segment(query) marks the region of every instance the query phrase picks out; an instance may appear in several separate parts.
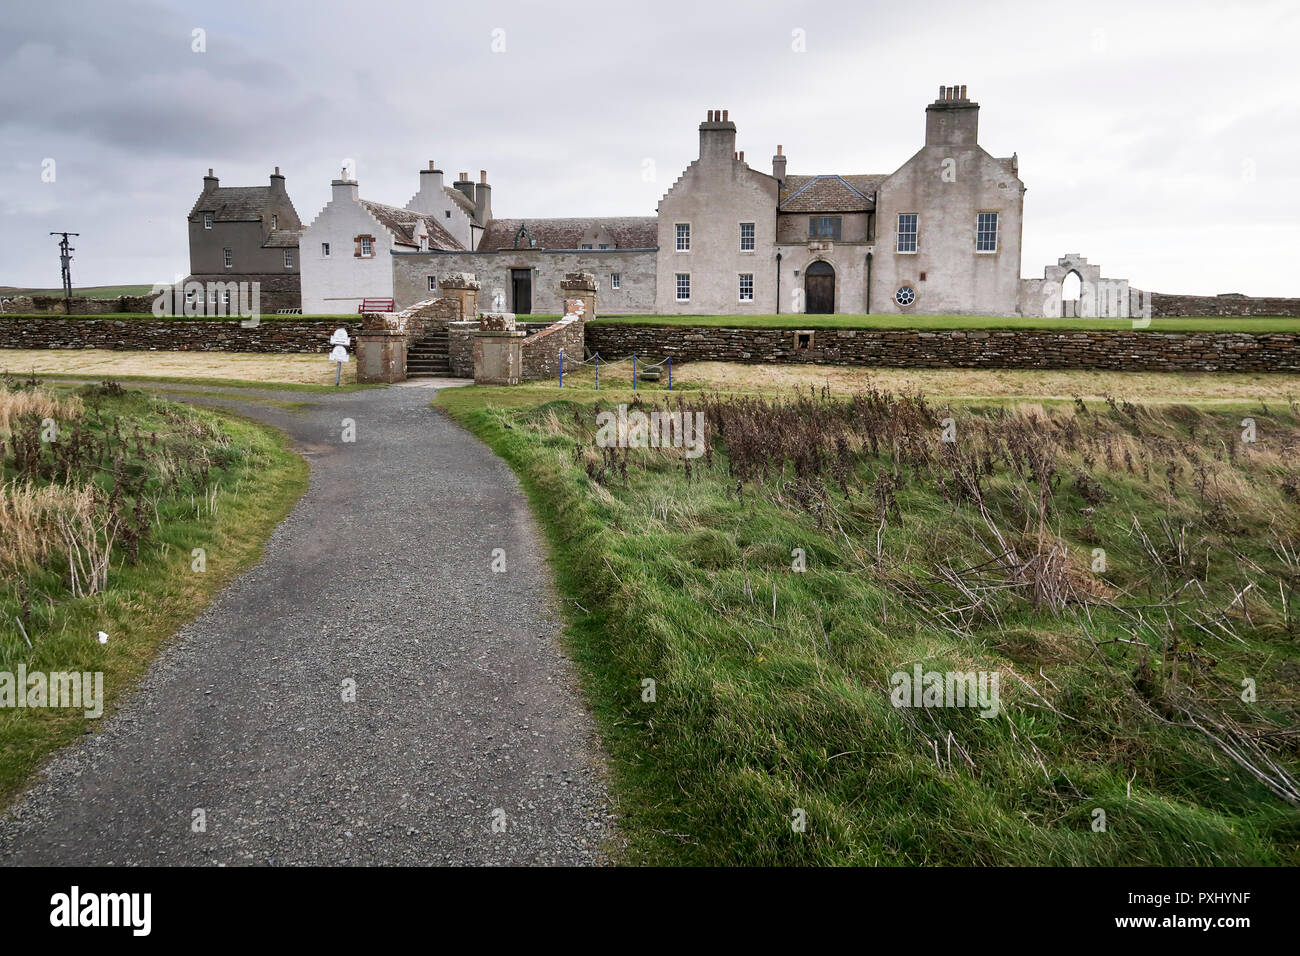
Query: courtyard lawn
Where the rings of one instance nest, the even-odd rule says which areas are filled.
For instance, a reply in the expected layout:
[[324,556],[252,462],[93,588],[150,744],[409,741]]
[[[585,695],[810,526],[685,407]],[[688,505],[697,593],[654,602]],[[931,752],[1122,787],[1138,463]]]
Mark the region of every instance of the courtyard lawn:
[[[518,473],[546,533],[569,626],[565,633],[609,754],[629,862],[681,864],[1247,865],[1300,863],[1296,677],[1300,664],[1295,595],[1300,528],[1300,406],[1289,399],[1298,377],[958,372],[953,407],[899,391],[946,380],[901,373],[785,366],[795,380],[774,381],[772,368],[699,364],[680,369],[689,387],[672,396],[657,382],[636,393],[642,407],[705,412],[711,450],[691,461],[677,449],[607,449],[597,446],[595,412],[635,398],[613,368],[598,395],[585,383],[441,390],[435,403],[491,445]],[[896,708],[893,674],[927,670],[999,673],[1001,712],[988,720],[962,708]],[[1242,416],[1228,404],[1251,403],[1257,442],[1242,443]],[[956,443],[941,444],[942,418],[954,418]],[[1246,703],[1240,689],[1248,676],[1258,696]]]
[[[985,400],[1012,402],[1070,403],[1076,395],[1088,401],[1103,401],[1107,396],[1142,404],[1189,404],[1248,408],[1300,400],[1300,373],[1170,373],[1148,372],[951,369],[894,369],[805,364],[746,364],[719,362],[692,362],[673,365],[673,389],[685,392],[715,391],[732,394],[777,396],[826,387],[841,398],[872,387],[900,393],[920,392],[934,399],[964,403]],[[624,401],[632,397],[630,360],[600,364],[600,392],[595,391],[595,371],[592,365],[566,373],[562,392],[556,378],[530,382],[515,387],[490,390],[491,402],[506,405],[535,404],[558,399]],[[639,389],[649,394],[667,389],[666,368],[658,381],[638,380]],[[473,389],[467,397],[487,390]]]
[[[196,615],[233,578],[258,560],[267,539],[307,487],[308,468],[279,431],[213,411],[175,404],[110,384],[73,387],[0,380],[0,672],[102,672],[107,717],[144,672],[162,643]],[[16,708],[11,704],[0,709],[0,806],[8,801],[49,754],[97,725],[82,709],[65,707]],[[60,431],[57,443],[40,440],[45,418],[54,419]]]
[[[738,328],[811,329],[1011,330],[1016,329],[1037,329],[1053,331],[1106,330],[1134,330],[1134,319],[1057,319],[1021,317],[930,315],[829,315],[784,314],[780,315],[600,315],[590,324],[612,324]],[[1300,332],[1300,317],[1178,317],[1174,318],[1153,318],[1143,331],[1164,332],[1210,331],[1215,332]]]
[[[266,353],[131,351],[85,349],[17,350],[0,348],[0,369],[18,377],[32,373],[63,378],[97,379],[109,377],[126,381],[177,381],[201,385],[257,385],[270,384],[303,391],[334,391],[335,363],[328,361],[325,353]],[[343,390],[370,387],[356,384],[356,357],[343,368]]]

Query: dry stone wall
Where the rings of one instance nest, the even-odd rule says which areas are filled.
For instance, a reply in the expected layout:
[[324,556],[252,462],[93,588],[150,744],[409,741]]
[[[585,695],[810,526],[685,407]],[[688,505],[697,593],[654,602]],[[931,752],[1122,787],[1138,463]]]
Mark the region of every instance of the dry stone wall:
[[676,362],[709,360],[754,363],[815,363],[891,367],[1093,369],[1149,371],[1300,371],[1300,334],[1170,333],[1143,331],[936,331],[823,329],[812,331],[643,326],[587,323],[586,349],[612,360],[636,353],[654,361],[670,355]]
[[289,353],[329,351],[328,338],[335,328],[344,327],[354,339],[361,326],[361,317],[320,321],[278,319],[262,321],[256,328],[244,328],[239,321],[119,319],[51,316],[0,317],[0,349],[65,349],[88,348],[123,350],[224,351],[232,352]]

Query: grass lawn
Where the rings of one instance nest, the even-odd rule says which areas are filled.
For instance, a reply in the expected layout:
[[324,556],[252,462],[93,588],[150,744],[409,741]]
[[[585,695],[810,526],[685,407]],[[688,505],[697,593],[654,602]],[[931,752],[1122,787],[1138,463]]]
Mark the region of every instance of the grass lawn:
[[[1300,640],[1293,590],[1300,585],[1300,413],[1286,398],[1295,377],[1241,379],[1250,396],[1186,376],[1053,377],[1044,390],[1055,396],[1112,390],[1118,398],[1035,404],[1033,382],[988,372],[962,373],[960,405],[899,395],[880,372],[874,388],[850,400],[846,383],[794,399],[762,370],[685,368],[701,378],[673,397],[656,384],[638,394],[641,402],[705,412],[710,452],[691,461],[677,449],[599,447],[595,411],[633,398],[627,387],[557,389],[553,384],[443,390],[435,402],[494,448],[518,472],[545,531],[569,622],[566,638],[603,733],[631,862],[724,864],[1221,865],[1300,863],[1300,750],[1296,742]],[[926,671],[999,674],[1000,712],[987,720],[968,708],[895,706],[896,676],[919,665]],[[1257,442],[1242,442],[1242,414],[1212,403],[1251,401]],[[1175,389],[1182,404],[1129,403],[1126,397]],[[728,375],[737,395],[704,390]],[[941,441],[944,418],[953,418],[955,443]]]
[[[1257,408],[1260,402],[1285,404],[1291,397],[1300,397],[1300,373],[1157,373],[1149,372],[868,368],[805,364],[746,364],[719,362],[690,362],[673,366],[673,390],[777,396],[826,387],[841,397],[872,387],[903,393],[921,392],[933,399],[966,403],[983,400],[1070,403],[1076,395],[1090,401],[1101,401],[1107,396],[1145,404],[1210,404],[1230,408]],[[562,392],[556,380],[533,381],[512,388],[492,390],[492,402],[504,405],[532,405],[556,399],[626,401],[632,397],[630,361],[601,364],[599,393],[595,389],[595,369],[590,365],[577,372],[566,372]],[[652,394],[667,388],[666,374],[657,382],[639,381],[640,389]]]
[[16,376],[23,376],[33,372],[42,375],[93,380],[110,377],[124,381],[175,381],[201,385],[256,386],[274,385],[294,390],[313,391],[353,390],[372,386],[357,385],[355,356],[343,370],[341,390],[334,387],[335,364],[327,360],[325,353],[269,353],[130,351],[88,349],[17,350],[0,348],[0,372],[7,371]]
[[[590,324],[618,324],[664,326],[795,329],[883,329],[950,330],[956,329],[993,330],[1028,329],[1063,331],[1094,330],[1134,330],[1133,319],[1057,319],[1022,317],[927,315],[785,315],[601,315]],[[1178,317],[1174,318],[1153,318],[1144,331],[1163,332],[1213,331],[1218,332],[1300,332],[1300,318],[1282,317]]]
[[[109,714],[150,664],[161,644],[192,619],[226,583],[258,560],[267,538],[307,487],[307,467],[277,431],[232,416],[162,401],[141,393],[97,386],[55,389],[0,386],[0,580],[0,672],[101,672]],[[0,805],[7,803],[50,752],[96,726],[81,708],[0,708]],[[55,418],[60,430],[57,442],[40,441],[41,417]],[[108,554],[104,582],[94,587],[93,554]],[[70,569],[69,541],[76,541],[77,590]],[[101,630],[109,636],[103,645],[95,637]]]
[[[136,285],[122,285],[83,287],[73,287],[72,292],[73,298],[114,298],[122,296],[142,296],[150,293],[153,288],[153,284],[140,284]],[[64,294],[63,288],[20,288],[0,286],[0,296],[51,296],[63,298]]]

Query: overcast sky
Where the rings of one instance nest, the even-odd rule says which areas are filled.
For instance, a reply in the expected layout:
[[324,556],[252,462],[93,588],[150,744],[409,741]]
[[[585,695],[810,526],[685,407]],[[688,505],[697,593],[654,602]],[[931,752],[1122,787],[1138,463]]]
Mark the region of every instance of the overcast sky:
[[[1154,291],[1300,296],[1300,2],[1178,2],[788,2],[389,2],[5,3],[0,21],[0,285],[55,287],[60,281],[53,229],[76,231],[75,285],[167,282],[188,271],[186,217],[211,166],[225,185],[262,185],[277,164],[305,224],[323,207],[343,159],[353,159],[364,197],[403,206],[417,189],[417,170],[433,158],[449,175],[487,169],[497,216],[648,215],[698,149],[696,127],[710,108],[728,108],[749,163],[767,172],[777,143],[784,144],[791,174],[893,172],[923,144],[924,110],[941,84],[963,84],[981,105],[980,144],[997,157],[1018,153],[1026,192],[1022,274],[1033,277],[1064,252],[1080,252],[1112,276]],[[204,30],[205,52],[195,52],[194,30]],[[54,183],[41,178],[53,159]]]

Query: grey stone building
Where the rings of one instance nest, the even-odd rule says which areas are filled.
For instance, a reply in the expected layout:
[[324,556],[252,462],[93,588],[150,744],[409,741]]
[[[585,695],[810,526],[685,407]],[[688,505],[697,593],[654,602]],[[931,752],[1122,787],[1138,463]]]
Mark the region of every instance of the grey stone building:
[[489,302],[498,288],[506,296],[506,309],[521,315],[535,313],[556,314],[564,312],[559,285],[568,273],[585,272],[598,277],[601,310],[608,313],[651,313],[655,311],[657,224],[656,217],[615,217],[607,218],[494,219],[489,222],[475,250],[393,250],[394,298],[401,309],[431,296],[438,276],[451,272],[472,272],[481,283],[483,302]]
[[276,166],[267,186],[222,187],[211,168],[203,180],[203,188],[188,216],[191,276],[185,281],[202,283],[259,282],[262,288],[262,311],[301,306],[299,240],[303,227],[285,187],[285,178]]
[[[1049,266],[1043,279],[1021,280],[1023,185],[1017,156],[995,157],[978,143],[979,104],[968,97],[965,86],[942,86],[936,99],[925,107],[924,145],[893,172],[802,174],[788,172],[789,157],[778,144],[769,173],[751,167],[737,146],[737,127],[727,110],[709,110],[699,126],[699,153],[661,198],[655,216],[579,219],[492,219],[490,204],[475,203],[481,229],[463,249],[392,249],[393,294],[400,309],[429,296],[438,274],[463,271],[477,276],[487,296],[502,289],[509,309],[518,313],[559,311],[558,282],[568,272],[592,272],[600,284],[600,310],[605,313],[711,314],[838,313],[1034,315],[1087,314],[1088,295],[1078,307],[1063,299],[1057,274],[1064,269],[1090,281],[1080,270]],[[1127,296],[1127,280],[1106,280],[1113,300]],[[471,183],[456,183],[469,201]]]

